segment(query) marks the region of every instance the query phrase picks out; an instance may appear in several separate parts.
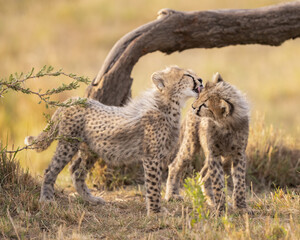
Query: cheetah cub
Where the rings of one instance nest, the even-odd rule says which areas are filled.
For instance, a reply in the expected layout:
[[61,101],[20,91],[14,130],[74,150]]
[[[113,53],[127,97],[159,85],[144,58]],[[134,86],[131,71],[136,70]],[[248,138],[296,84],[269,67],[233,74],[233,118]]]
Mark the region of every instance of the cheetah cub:
[[[54,186],[57,176],[64,167],[78,151],[77,157],[70,168],[74,185],[77,191],[83,199],[95,204],[105,202],[102,198],[93,196],[90,192],[85,183],[87,172],[94,164],[97,158],[101,158],[109,164],[118,164],[141,160],[145,171],[146,201],[148,215],[160,211],[161,182],[162,162],[167,160],[172,149],[177,140],[179,134],[181,109],[187,99],[191,97],[197,97],[202,88],[202,80],[191,71],[175,67],[170,67],[152,74],[152,80],[155,86],[140,97],[131,101],[123,107],[107,106],[88,98],[85,106],[73,106],[65,108],[59,108],[52,117],[52,124],[46,127],[50,130],[41,132],[37,137],[28,136],[25,140],[26,145],[33,144],[37,151],[42,151],[49,147],[54,138],[58,138],[58,144],[55,153],[49,166],[45,171],[41,192],[40,201],[53,201]],[[86,149],[96,154],[85,154]],[[67,139],[73,138],[71,142]]]
[[190,111],[182,126],[183,132],[179,150],[174,161],[169,166],[169,174],[167,182],[166,196],[166,200],[175,199],[180,199],[179,190],[179,181],[181,171],[188,161],[190,161],[195,153],[199,150],[200,146],[203,148],[206,158],[204,166],[200,173],[202,177],[203,191],[206,196],[208,203],[214,207],[218,212],[222,212],[225,206],[224,179],[223,165],[224,161],[230,160],[234,187],[233,192],[233,207],[243,212],[247,210],[245,198],[245,189],[246,191],[245,178],[246,159],[245,150],[248,142],[249,124],[249,106],[243,94],[233,86],[223,80],[218,73],[214,75],[212,82],[208,82],[196,101],[193,104],[194,111]]

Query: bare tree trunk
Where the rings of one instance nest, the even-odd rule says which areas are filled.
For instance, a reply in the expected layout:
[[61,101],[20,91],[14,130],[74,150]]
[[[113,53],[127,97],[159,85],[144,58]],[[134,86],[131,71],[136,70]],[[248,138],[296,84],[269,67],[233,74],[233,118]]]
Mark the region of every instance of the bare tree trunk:
[[261,44],[274,46],[278,46],[288,39],[294,39],[300,36],[300,1],[295,1],[287,3],[255,9],[247,10],[224,10],[192,12],[183,12],[167,9],[160,10],[158,13],[158,19],[148,23],[138,28],[127,34],[118,41],[111,50],[107,57],[98,74],[86,91],[86,96],[97,100],[108,105],[122,105],[130,95],[132,82],[134,80],[130,77],[134,64],[144,55],[156,51],[160,51],[169,54],[176,51],[181,51],[192,48],[211,48],[242,44]]

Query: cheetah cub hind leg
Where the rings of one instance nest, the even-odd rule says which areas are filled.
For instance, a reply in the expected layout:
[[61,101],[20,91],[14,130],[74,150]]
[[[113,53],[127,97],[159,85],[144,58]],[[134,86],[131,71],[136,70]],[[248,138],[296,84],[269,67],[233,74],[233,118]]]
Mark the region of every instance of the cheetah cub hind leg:
[[84,181],[86,177],[87,172],[82,170],[80,175],[80,169],[79,169],[73,173],[72,176],[73,183],[78,193],[82,198],[83,200],[88,202],[93,205],[104,204],[105,204],[105,200],[103,198],[95,196],[93,196]]
[[83,174],[79,174],[79,173],[78,169],[72,176],[73,183],[78,193],[82,198],[83,200],[88,202],[92,204],[92,205],[105,204],[105,200],[103,198],[95,196],[93,196],[87,186],[84,181],[85,179],[86,172]]
[[70,166],[69,170],[70,170],[73,183],[78,193],[82,198],[83,200],[88,202],[92,204],[92,205],[105,204],[105,200],[100,197],[93,196],[90,191],[85,182],[88,172],[93,166],[96,161],[97,161],[97,157],[89,155],[88,152],[82,151],[83,150],[79,151],[78,156],[75,160]]

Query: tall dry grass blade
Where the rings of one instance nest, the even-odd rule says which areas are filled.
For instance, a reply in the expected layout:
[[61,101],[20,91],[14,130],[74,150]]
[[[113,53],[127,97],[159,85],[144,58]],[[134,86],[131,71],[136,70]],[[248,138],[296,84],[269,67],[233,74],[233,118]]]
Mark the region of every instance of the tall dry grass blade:
[[8,207],[7,210],[7,215],[13,227],[15,232],[18,239],[19,240],[20,240],[20,239],[17,229],[11,216]]

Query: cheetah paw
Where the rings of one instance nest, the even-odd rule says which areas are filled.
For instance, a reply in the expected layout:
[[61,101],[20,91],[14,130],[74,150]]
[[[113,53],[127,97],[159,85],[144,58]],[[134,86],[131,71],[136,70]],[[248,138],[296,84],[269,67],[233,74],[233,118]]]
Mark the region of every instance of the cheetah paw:
[[184,199],[181,195],[177,194],[172,194],[174,195],[166,195],[165,198],[166,201],[183,201]]
[[55,200],[53,196],[53,198],[49,198],[43,197],[41,196],[39,200],[39,204],[42,210],[44,207],[48,207],[50,206],[55,208],[58,207],[58,203]]
[[244,214],[248,214],[249,216],[253,216],[254,215],[254,211],[250,208],[246,207],[248,208],[240,208],[236,209],[237,212],[242,215]]
[[154,216],[159,217],[166,216],[170,216],[171,214],[165,207],[161,207],[159,211],[148,211],[147,214],[148,217]]
[[51,203],[55,202],[55,201],[54,197],[52,197],[41,195],[39,201],[39,203],[48,204],[46,203]]
[[104,205],[106,203],[104,199],[100,197],[97,197],[94,196],[90,197],[86,199],[84,199],[90,203],[90,204],[95,205]]

